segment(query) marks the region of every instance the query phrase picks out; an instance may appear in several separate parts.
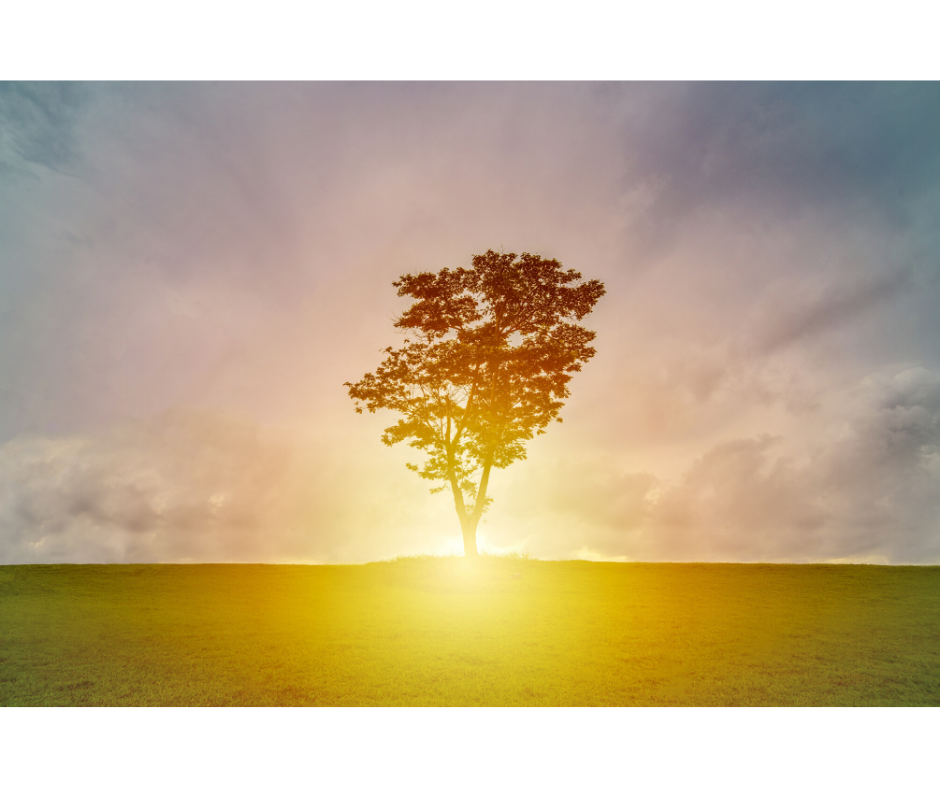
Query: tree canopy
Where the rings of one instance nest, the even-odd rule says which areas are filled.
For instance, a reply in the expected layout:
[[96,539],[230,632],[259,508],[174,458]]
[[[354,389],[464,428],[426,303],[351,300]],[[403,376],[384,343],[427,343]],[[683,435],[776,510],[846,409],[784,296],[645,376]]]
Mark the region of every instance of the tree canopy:
[[451,490],[464,539],[465,555],[476,555],[476,532],[479,519],[491,501],[486,494],[491,468],[503,468],[526,456],[525,442],[544,432],[550,421],[558,421],[571,377],[596,351],[590,344],[596,334],[580,325],[606,290],[599,280],[582,281],[582,275],[573,269],[564,270],[560,262],[530,254],[497,253],[491,250],[473,257],[472,267],[404,275],[393,283],[399,296],[415,299],[393,325],[407,335],[401,348],[387,347],[380,367],[354,384],[345,383],[358,411],[388,409],[402,414],[396,424],[385,429],[382,440],[388,446],[403,442],[428,453],[423,466],[406,464],[423,478],[444,483],[431,491]]

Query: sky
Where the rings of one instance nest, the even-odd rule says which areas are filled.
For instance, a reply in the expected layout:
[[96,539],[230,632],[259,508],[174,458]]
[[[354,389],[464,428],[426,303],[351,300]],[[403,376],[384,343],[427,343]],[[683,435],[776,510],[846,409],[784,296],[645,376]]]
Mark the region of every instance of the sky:
[[460,552],[463,544],[453,502],[405,468],[415,450],[379,443],[392,414],[357,415],[344,387],[381,363],[381,349],[400,340],[391,323],[407,305],[390,284],[401,274],[464,265],[488,249],[541,254],[605,283],[607,293],[584,324],[597,333],[597,354],[572,381],[560,423],[529,443],[527,459],[491,476],[492,506],[479,527],[481,550],[526,552],[541,559],[938,563],[940,550],[940,83],[551,83],[0,83],[0,563],[217,561],[357,563],[410,554]]

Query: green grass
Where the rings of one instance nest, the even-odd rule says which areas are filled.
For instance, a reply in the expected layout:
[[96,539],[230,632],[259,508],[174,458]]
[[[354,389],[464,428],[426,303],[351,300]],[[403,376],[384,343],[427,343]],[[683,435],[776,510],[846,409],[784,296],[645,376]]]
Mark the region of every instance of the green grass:
[[0,705],[645,705],[937,705],[940,701],[940,567],[702,564],[614,564],[487,558],[418,558],[358,566],[196,565],[73,565],[0,567]]

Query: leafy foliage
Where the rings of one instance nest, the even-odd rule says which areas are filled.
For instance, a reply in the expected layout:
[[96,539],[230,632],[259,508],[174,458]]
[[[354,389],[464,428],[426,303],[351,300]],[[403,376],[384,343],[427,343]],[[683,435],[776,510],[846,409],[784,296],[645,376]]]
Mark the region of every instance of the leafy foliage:
[[[385,348],[386,357],[375,373],[368,373],[357,383],[345,383],[359,413],[363,402],[370,412],[388,408],[402,414],[397,423],[385,430],[382,439],[387,446],[403,442],[428,453],[424,466],[407,465],[425,479],[445,482],[431,492],[451,488],[463,531],[473,530],[491,500],[485,494],[491,467],[503,468],[526,456],[524,443],[557,419],[573,373],[596,352],[589,344],[596,335],[579,324],[606,291],[597,279],[581,283],[581,274],[553,259],[527,254],[489,252],[473,257],[472,267],[404,275],[393,283],[399,296],[416,299],[393,325],[409,335],[400,349]],[[466,507],[464,494],[473,502],[471,510]]]

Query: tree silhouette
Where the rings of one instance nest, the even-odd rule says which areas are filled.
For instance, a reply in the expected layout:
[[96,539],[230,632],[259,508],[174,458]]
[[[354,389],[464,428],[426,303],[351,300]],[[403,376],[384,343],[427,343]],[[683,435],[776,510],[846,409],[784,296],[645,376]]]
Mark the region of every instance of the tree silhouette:
[[364,403],[371,413],[384,408],[403,414],[396,424],[385,430],[381,441],[390,446],[403,441],[429,454],[423,467],[406,464],[423,478],[445,482],[430,492],[451,489],[463,536],[465,556],[477,556],[476,533],[478,522],[492,500],[486,494],[492,467],[503,468],[526,456],[525,443],[559,416],[572,374],[596,353],[589,345],[596,335],[577,323],[590,313],[606,289],[597,279],[578,284],[582,274],[536,255],[489,252],[473,257],[472,267],[404,275],[392,284],[400,296],[416,299],[393,325],[408,335],[400,349],[385,348],[385,358],[375,373],[368,373],[357,383],[344,383],[360,414]]

